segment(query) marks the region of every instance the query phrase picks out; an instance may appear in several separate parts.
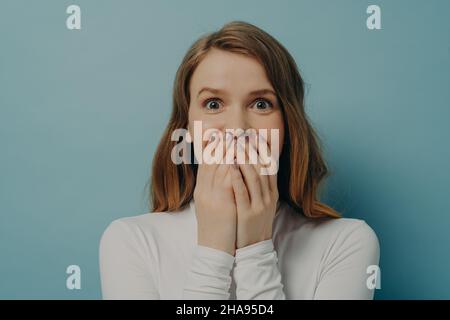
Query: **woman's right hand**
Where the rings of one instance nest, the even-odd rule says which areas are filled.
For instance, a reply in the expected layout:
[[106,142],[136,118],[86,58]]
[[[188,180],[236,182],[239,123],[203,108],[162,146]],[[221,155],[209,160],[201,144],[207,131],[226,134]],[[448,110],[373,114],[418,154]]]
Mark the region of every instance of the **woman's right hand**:
[[[236,247],[237,213],[232,184],[231,175],[232,164],[225,164],[224,159],[222,164],[207,164],[203,161],[198,165],[196,185],[193,193],[197,219],[197,226],[198,244],[204,246],[211,247],[228,253],[234,256]],[[213,141],[208,141],[212,148],[216,148],[219,143],[220,139],[216,137]]]

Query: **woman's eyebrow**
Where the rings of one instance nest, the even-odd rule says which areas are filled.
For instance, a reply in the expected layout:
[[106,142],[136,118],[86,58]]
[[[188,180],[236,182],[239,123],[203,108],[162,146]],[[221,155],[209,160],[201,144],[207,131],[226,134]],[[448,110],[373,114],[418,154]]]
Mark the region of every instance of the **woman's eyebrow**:
[[[255,90],[250,92],[248,95],[251,96],[262,95],[267,94],[271,94],[275,96],[276,96],[275,92],[271,89],[258,89],[260,90]],[[198,98],[202,92],[204,92],[208,91],[214,94],[218,94],[222,93],[226,94],[228,92],[224,90],[207,87],[203,87],[198,93],[197,96]]]
[[202,92],[204,92],[208,91],[214,94],[226,93],[226,91],[218,89],[216,89],[208,87],[205,87],[203,88],[198,92],[197,97],[199,97]]
[[276,93],[271,89],[259,89],[261,90],[256,90],[249,93],[249,96],[262,95],[267,94],[271,94],[275,96],[276,96]]

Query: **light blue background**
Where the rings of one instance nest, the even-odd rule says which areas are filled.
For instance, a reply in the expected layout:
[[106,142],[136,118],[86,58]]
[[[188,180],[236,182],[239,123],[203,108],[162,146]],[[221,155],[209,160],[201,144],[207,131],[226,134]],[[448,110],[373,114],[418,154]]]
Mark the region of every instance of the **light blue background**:
[[[450,218],[449,214],[450,62],[450,2],[445,0],[423,1],[399,0],[281,1],[10,1],[0,0],[0,298],[14,299],[19,298],[96,299],[101,297],[98,266],[98,241],[107,224],[116,218],[148,212],[144,187],[149,175],[152,157],[170,113],[172,83],[177,67],[190,44],[203,33],[215,30],[230,20],[242,20],[254,23],[270,33],[286,46],[298,63],[308,87],[307,110],[323,141],[332,174],[324,200],[343,212],[345,216],[365,219],[378,234],[381,245],[382,288],[375,293],[378,299],[450,298]],[[80,4],[82,12],[82,30],[72,32],[65,27],[66,9],[69,4]],[[369,31],[366,27],[366,9],[369,4],[379,4],[382,10],[382,31]],[[70,291],[65,288],[66,266],[76,264],[82,268],[82,289]]]

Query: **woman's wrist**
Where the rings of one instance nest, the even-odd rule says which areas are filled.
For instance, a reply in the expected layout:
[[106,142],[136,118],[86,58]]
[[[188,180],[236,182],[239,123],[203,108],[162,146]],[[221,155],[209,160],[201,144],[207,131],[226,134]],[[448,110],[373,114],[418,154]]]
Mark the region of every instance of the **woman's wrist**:
[[251,236],[248,234],[244,234],[245,238],[241,239],[243,238],[238,239],[236,249],[238,249],[246,247],[263,241],[272,239],[272,224],[270,224],[270,225],[265,231],[260,234],[253,235]]
[[199,234],[198,237],[198,245],[213,248],[218,250],[223,251],[233,256],[235,256],[235,251],[236,249],[234,243],[227,243],[227,241],[220,240],[222,239],[216,235],[210,237],[203,235]]

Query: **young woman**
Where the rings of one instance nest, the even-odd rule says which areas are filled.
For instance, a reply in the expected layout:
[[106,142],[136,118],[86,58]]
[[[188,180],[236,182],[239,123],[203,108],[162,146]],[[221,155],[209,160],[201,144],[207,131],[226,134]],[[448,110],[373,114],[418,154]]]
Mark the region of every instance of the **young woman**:
[[[340,218],[338,213],[318,200],[318,186],[328,172],[319,147],[318,139],[304,111],[304,84],[294,60],[284,47],[270,35],[253,25],[239,21],[226,24],[218,31],[204,36],[195,42],[184,57],[176,75],[173,94],[173,111],[154,158],[151,185],[152,213],[115,220],[106,229],[100,243],[100,266],[103,297],[107,299],[372,299],[374,290],[368,287],[368,268],[379,263],[379,243],[373,231],[363,220]],[[257,153],[257,161],[213,162],[199,159],[200,150],[209,148],[215,154],[224,149],[222,160],[229,151],[243,152],[248,161],[252,150]],[[182,129],[188,130],[184,145],[194,146],[188,156],[193,162],[175,163],[172,150],[181,142],[173,137],[173,132]],[[276,160],[278,171],[267,174],[261,174],[263,149],[273,151],[277,145],[280,156]],[[278,133],[258,139],[243,138],[248,129],[267,130]],[[195,129],[200,122],[202,130],[215,130],[215,139],[204,136],[198,141]]]

